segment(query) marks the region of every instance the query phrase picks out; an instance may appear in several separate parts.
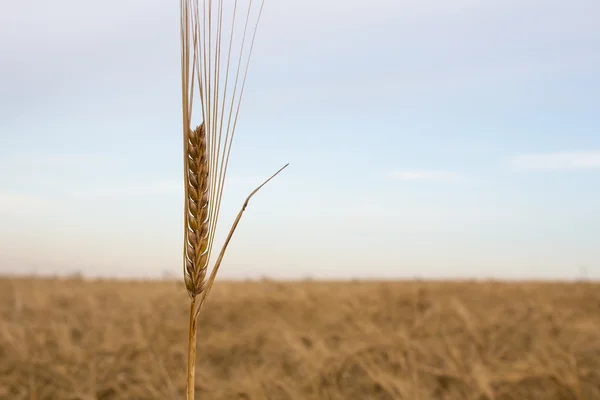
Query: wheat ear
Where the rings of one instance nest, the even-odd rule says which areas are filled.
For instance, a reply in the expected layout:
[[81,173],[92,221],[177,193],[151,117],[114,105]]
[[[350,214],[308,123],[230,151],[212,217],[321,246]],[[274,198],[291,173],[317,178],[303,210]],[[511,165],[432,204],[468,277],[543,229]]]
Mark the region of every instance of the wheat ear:
[[203,291],[204,281],[206,274],[208,259],[209,217],[209,171],[205,129],[202,123],[196,130],[188,130],[188,134],[184,139],[184,162],[186,178],[185,221],[184,246],[184,279],[187,290],[191,298],[189,317],[188,352],[187,391],[187,399],[194,399],[196,347],[197,326],[196,309],[196,297]]
[[209,232],[209,175],[208,154],[206,142],[206,135],[203,123],[194,130],[190,130],[185,140],[185,158],[186,180],[185,224],[184,241],[185,245],[184,254],[184,280],[189,295],[193,299],[199,294],[203,292],[203,288],[208,262]]
[[[184,260],[184,279],[187,291],[191,299],[189,315],[188,354],[187,389],[187,399],[194,399],[194,393],[197,325],[198,315],[212,287],[228,245],[251,198],[267,183],[290,164],[285,165],[250,193],[243,204],[232,226],[211,272],[209,279],[205,280],[208,263],[209,233],[209,178],[208,155],[204,125],[203,123],[194,130],[190,130],[186,139],[185,154],[186,176],[185,228],[184,239],[185,243]],[[200,294],[200,301],[196,300]]]
[[[198,315],[207,298],[229,242],[251,197],[268,182],[285,168],[287,164],[258,187],[248,196],[234,222],[208,279],[206,277],[216,230],[227,169],[250,58],[256,33],[256,27],[249,45],[246,39],[253,1],[249,0],[243,24],[239,54],[237,61],[231,57],[234,40],[234,30],[239,13],[237,0],[230,4],[232,10],[230,40],[223,40],[224,15],[223,0],[204,0],[201,8],[197,0],[180,0],[181,22],[181,60],[185,198],[184,205],[184,228],[183,265],[185,286],[191,299],[189,318],[187,386],[186,392],[187,400],[194,400],[197,321]],[[200,95],[202,123],[192,131],[191,124],[195,83]],[[246,65],[242,68],[244,50],[248,52]],[[258,12],[257,27],[263,7],[263,1]],[[234,70],[234,77],[228,76]],[[222,61],[222,54],[227,55]]]

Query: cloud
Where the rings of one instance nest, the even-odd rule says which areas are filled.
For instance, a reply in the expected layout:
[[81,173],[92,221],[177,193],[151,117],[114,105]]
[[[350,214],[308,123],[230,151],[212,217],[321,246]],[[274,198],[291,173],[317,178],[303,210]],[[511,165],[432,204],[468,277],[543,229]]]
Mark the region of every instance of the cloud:
[[114,185],[99,185],[83,187],[66,188],[65,191],[68,195],[88,197],[102,197],[148,195],[171,194],[179,194],[183,193],[183,182],[174,180],[158,180],[160,181],[140,182],[134,182],[126,184]]
[[10,161],[18,164],[37,165],[35,166],[44,165],[70,165],[83,163],[87,163],[93,161],[106,161],[106,158],[96,154],[70,154],[66,153],[62,154],[50,154],[39,153],[35,154],[21,154],[15,155],[9,158]]
[[[64,193],[71,196],[92,197],[108,197],[131,196],[160,195],[183,195],[184,191],[183,177],[181,180],[174,179],[170,180],[142,181],[110,185],[73,186],[64,188]],[[234,176],[229,177],[228,175],[225,187],[234,186],[257,186],[267,178],[258,176],[254,177]]]
[[38,209],[44,206],[46,202],[42,198],[35,196],[26,194],[7,192],[0,192],[0,212],[4,212],[12,214],[17,211],[22,210],[27,210]]
[[525,154],[516,156],[511,159],[511,164],[519,169],[540,170],[565,170],[588,169],[600,168],[600,150],[595,151],[563,152],[540,154]]
[[456,182],[463,181],[464,177],[454,172],[448,171],[417,170],[406,170],[402,171],[395,171],[390,174],[390,178],[394,180],[403,181],[420,181],[443,182]]

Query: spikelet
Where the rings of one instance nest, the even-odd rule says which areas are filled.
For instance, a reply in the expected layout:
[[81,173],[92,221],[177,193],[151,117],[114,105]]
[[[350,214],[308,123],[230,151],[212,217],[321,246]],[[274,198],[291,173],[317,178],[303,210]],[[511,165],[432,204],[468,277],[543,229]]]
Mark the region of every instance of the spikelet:
[[186,183],[187,187],[185,228],[186,232],[185,261],[185,267],[184,276],[186,287],[190,296],[195,297],[203,291],[208,263],[209,243],[209,172],[206,133],[203,123],[194,130],[190,130],[185,144],[186,170]]

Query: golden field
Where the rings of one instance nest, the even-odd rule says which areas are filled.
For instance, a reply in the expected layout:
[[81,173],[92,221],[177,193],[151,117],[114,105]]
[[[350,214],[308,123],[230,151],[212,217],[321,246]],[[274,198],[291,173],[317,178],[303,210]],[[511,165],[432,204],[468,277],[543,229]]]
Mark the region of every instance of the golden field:
[[[288,283],[218,281],[200,317],[198,334],[197,399],[454,399],[458,400],[513,399],[600,399],[600,284],[582,283],[404,282]],[[189,299],[181,282],[131,282],[1,278],[0,283],[0,399],[184,399]]]

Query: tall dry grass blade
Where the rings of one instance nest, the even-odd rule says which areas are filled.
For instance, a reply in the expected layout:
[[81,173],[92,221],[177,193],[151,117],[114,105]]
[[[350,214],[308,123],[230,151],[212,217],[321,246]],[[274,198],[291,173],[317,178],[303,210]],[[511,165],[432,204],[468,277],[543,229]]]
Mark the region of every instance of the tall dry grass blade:
[[[186,395],[188,400],[194,399],[197,316],[209,293],[229,242],[250,199],[257,191],[287,166],[283,167],[249,195],[235,221],[208,279],[206,279],[216,233],[227,169],[255,38],[264,3],[262,0],[258,12],[254,12],[253,0],[236,0],[228,3],[232,19],[226,17],[227,9],[223,0],[204,0],[201,7],[198,0],[180,0],[181,46],[182,107],[184,154],[184,179],[185,183],[183,269],[186,288],[191,299],[189,329],[189,345]],[[195,130],[191,129],[193,102],[196,84],[200,97],[202,122]],[[235,30],[240,18],[244,22],[241,31]],[[239,13],[238,4],[247,1],[247,7],[239,8],[244,11]],[[253,32],[249,32],[254,14],[256,19]],[[238,42],[239,38],[239,52],[233,50]],[[252,40],[247,40],[249,34]]]

